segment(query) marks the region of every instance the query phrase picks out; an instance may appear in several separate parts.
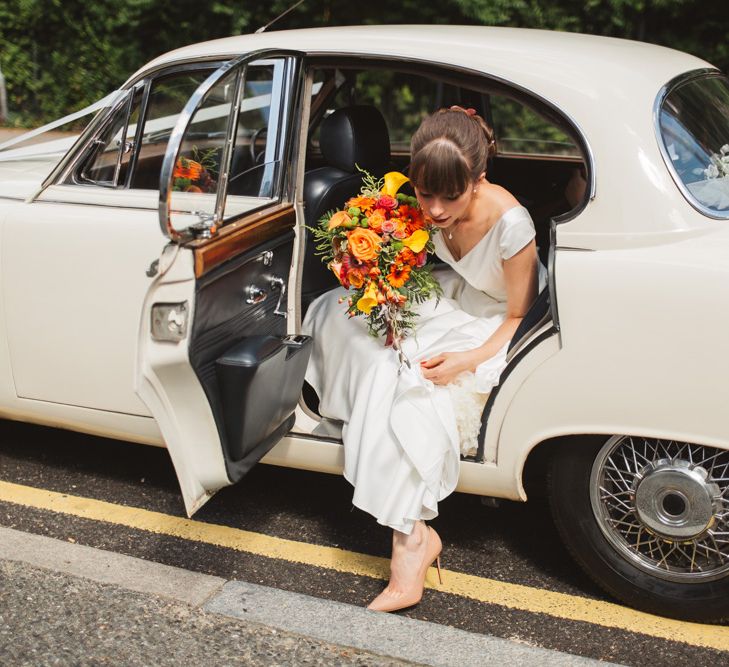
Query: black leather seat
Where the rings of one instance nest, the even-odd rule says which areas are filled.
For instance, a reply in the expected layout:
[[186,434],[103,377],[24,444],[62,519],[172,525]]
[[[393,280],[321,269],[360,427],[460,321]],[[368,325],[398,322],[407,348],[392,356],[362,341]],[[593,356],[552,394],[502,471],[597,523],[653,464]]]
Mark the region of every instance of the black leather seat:
[[[378,178],[390,170],[390,145],[388,129],[380,112],[373,106],[358,105],[339,109],[322,121],[320,133],[320,149],[326,165],[305,173],[304,188],[305,220],[307,226],[314,227],[326,212],[341,208],[347,199],[357,194],[362,186],[362,173],[355,167],[360,166]],[[305,312],[308,306],[316,297],[338,285],[338,280],[315,253],[315,246],[311,233],[307,229],[302,288],[302,308]]]

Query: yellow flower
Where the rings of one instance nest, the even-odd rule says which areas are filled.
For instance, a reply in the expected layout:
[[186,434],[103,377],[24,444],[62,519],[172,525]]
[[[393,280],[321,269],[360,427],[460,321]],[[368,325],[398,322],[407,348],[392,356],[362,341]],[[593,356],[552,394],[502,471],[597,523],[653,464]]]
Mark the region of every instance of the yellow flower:
[[380,193],[394,197],[400,188],[404,183],[409,181],[409,178],[402,174],[403,173],[392,171],[394,172],[388,172],[384,177],[384,186]]
[[377,290],[375,282],[370,282],[363,296],[357,301],[357,308],[366,315],[369,315],[373,307],[377,305]]
[[418,253],[422,251],[426,244],[429,238],[428,232],[422,230],[418,230],[402,241],[402,243],[414,253]]

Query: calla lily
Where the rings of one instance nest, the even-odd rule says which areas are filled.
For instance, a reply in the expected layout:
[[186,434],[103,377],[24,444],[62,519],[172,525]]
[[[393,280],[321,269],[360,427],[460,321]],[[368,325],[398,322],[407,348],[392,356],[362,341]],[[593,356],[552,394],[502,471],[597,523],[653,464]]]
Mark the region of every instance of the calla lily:
[[329,231],[330,230],[343,225],[349,225],[352,223],[352,219],[347,212],[343,211],[338,211],[331,216],[328,226]]
[[370,282],[364,294],[357,302],[357,308],[366,315],[369,315],[373,307],[377,306],[377,289],[374,282]]
[[410,249],[413,253],[418,253],[422,251],[427,243],[429,236],[428,232],[422,230],[418,230],[402,241],[403,245]]
[[394,171],[392,172],[388,172],[384,177],[384,185],[380,193],[394,197],[400,188],[404,183],[409,181],[409,178],[399,172]]

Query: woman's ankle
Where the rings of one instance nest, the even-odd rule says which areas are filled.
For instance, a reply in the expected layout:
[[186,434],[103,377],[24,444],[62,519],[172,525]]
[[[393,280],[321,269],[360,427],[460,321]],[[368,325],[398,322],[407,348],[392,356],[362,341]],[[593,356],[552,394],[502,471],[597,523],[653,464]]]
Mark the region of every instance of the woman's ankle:
[[403,547],[409,550],[417,550],[425,543],[427,536],[427,527],[423,521],[416,521],[411,532],[408,534],[393,530],[393,549]]

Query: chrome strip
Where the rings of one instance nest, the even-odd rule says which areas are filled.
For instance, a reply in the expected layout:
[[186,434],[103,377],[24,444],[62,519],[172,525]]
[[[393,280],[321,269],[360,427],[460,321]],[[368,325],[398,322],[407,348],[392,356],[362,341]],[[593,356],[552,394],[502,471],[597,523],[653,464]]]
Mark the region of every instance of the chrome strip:
[[222,222],[229,178],[229,174],[239,119],[241,102],[247,73],[245,65],[236,77],[232,108],[229,114],[227,133],[221,158],[218,185],[213,221],[214,226],[219,226]]
[[668,95],[679,87],[696,79],[718,77],[727,79],[720,70],[712,68],[703,68],[681,74],[670,81],[662,87],[655,99],[653,109],[653,118],[654,130],[659,149],[670,174],[674,182],[686,200],[695,210],[712,219],[721,220],[729,219],[729,211],[723,214],[707,207],[697,201],[688,189],[676,171],[664,142],[660,127],[660,111]]
[[139,154],[141,150],[145,122],[151,94],[152,83],[151,79],[144,79],[132,86],[136,90],[141,90],[142,97],[140,104],[136,131],[133,142],[132,154],[128,165],[126,178],[123,187],[127,189],[132,189],[132,178],[136,171]]
[[122,91],[122,97],[111,106],[103,116],[97,116],[87,127],[77,141],[43,182],[41,187],[28,202],[33,201],[39,197],[45,189],[54,184],[61,184],[77,166],[80,161],[85,157],[88,146],[96,140],[107,127],[109,122],[134,93],[133,89]]

